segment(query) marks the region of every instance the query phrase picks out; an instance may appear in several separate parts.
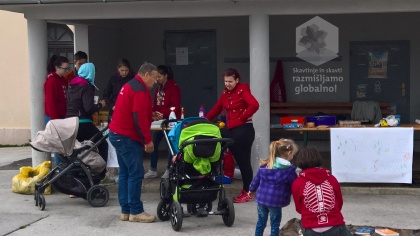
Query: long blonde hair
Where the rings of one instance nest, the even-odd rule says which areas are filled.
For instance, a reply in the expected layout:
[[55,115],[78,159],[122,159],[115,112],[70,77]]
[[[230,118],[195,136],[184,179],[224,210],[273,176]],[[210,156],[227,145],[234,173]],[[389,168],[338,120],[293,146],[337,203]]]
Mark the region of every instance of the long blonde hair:
[[298,147],[294,141],[289,139],[283,139],[283,138],[276,141],[271,142],[270,145],[270,151],[269,156],[267,159],[263,160],[260,161],[260,165],[263,166],[267,165],[267,168],[272,169],[274,164],[276,156],[277,157],[282,157],[286,156],[288,152],[291,152],[293,156],[297,153],[298,149]]

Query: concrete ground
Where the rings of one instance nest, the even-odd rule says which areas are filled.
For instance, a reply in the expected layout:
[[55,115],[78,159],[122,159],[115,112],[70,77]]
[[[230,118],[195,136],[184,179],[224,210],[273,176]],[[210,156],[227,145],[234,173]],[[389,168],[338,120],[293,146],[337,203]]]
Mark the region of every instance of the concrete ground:
[[[0,148],[0,235],[132,235],[140,233],[144,235],[173,235],[175,232],[168,221],[163,222],[159,221],[149,224],[123,222],[119,221],[119,208],[115,185],[108,186],[110,193],[110,200],[106,206],[99,208],[94,208],[81,198],[71,199],[66,195],[59,193],[45,195],[46,207],[44,211],[35,206],[33,196],[11,193],[11,179],[19,172],[18,168],[23,164],[27,163],[31,155],[30,147],[21,148]],[[372,226],[378,226],[403,229],[420,229],[420,189],[405,186],[391,187],[385,187],[343,186],[344,200],[343,214],[345,218],[346,224]],[[205,218],[191,217],[184,218],[181,233],[185,235],[253,235],[257,218],[255,202],[241,204],[235,204],[236,221],[232,227],[226,227],[223,223],[221,216],[210,216]],[[159,178],[143,180],[143,191],[142,198],[147,212],[156,216],[156,208],[159,201]],[[290,206],[283,208],[282,225],[290,219],[300,217],[295,211],[293,201]],[[233,184],[226,186],[228,196],[232,197],[239,192],[242,186],[241,180],[235,180]],[[163,174],[165,161],[163,156],[159,161],[159,174]],[[266,229],[265,235],[269,235],[270,230]],[[149,164],[145,160],[145,170]]]

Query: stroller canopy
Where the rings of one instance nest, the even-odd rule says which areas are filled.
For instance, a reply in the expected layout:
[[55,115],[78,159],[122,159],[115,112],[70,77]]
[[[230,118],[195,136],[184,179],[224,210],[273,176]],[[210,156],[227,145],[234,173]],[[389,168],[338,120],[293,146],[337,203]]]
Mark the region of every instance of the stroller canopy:
[[[211,163],[219,160],[221,152],[221,146],[220,142],[214,143],[203,143],[191,145],[187,145],[184,149],[184,161],[193,165],[196,170],[203,174],[208,174],[211,170]],[[207,140],[212,139],[221,138],[220,129],[216,125],[207,123],[205,123],[209,121],[200,121],[204,123],[197,123],[182,129],[179,142],[180,147],[183,142],[200,139],[205,139]]]
[[73,152],[75,144],[78,131],[79,123],[79,117],[70,117],[72,118],[50,120],[47,124],[44,131],[38,131],[32,142],[29,143],[34,149],[45,152],[50,152],[57,153],[61,154],[65,156],[70,156]]

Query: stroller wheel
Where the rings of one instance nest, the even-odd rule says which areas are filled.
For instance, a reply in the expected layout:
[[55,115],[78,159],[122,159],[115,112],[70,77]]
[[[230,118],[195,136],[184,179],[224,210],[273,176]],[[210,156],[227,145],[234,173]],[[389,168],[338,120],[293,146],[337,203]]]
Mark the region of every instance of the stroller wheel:
[[87,199],[90,205],[94,207],[101,207],[105,205],[108,202],[109,198],[109,194],[108,190],[104,187],[99,185],[94,185],[88,190],[87,195]]
[[170,218],[170,213],[171,201],[162,199],[159,203],[157,207],[157,215],[160,220],[165,221],[169,220]]
[[169,191],[170,189],[169,190],[170,183],[168,178],[162,178],[160,182],[160,195],[161,199],[168,199],[170,195]]
[[38,194],[38,205],[40,210],[42,211],[44,210],[46,205],[45,198],[42,194]]
[[189,204],[187,206],[187,212],[189,213],[196,214],[200,208],[204,208],[205,211],[210,212],[212,209],[212,204],[210,201],[209,203],[205,203]]
[[222,202],[222,210],[224,210],[224,214],[222,215],[223,221],[226,226],[231,227],[233,224],[235,220],[235,213],[234,206],[231,200],[227,198],[224,198]]
[[170,213],[171,223],[173,230],[178,231],[182,228],[183,216],[182,208],[179,202],[174,202],[176,201],[172,202],[170,209]]

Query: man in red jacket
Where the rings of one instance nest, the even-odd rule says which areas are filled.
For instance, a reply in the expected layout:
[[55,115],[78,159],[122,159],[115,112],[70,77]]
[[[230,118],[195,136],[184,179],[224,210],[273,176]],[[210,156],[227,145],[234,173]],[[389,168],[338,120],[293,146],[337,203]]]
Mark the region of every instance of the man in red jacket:
[[109,140],[116,150],[119,166],[118,197],[121,208],[121,221],[140,222],[154,222],[156,217],[150,215],[144,211],[143,204],[140,199],[141,195],[142,180],[144,175],[143,158],[143,152],[151,153],[154,149],[150,131],[152,119],[159,119],[158,115],[152,114],[152,99],[150,94],[150,90],[157,81],[158,73],[155,65],[148,63],[144,63],[140,68],[137,75],[130,81],[123,86],[117,98],[113,115],[113,119],[109,127]]

